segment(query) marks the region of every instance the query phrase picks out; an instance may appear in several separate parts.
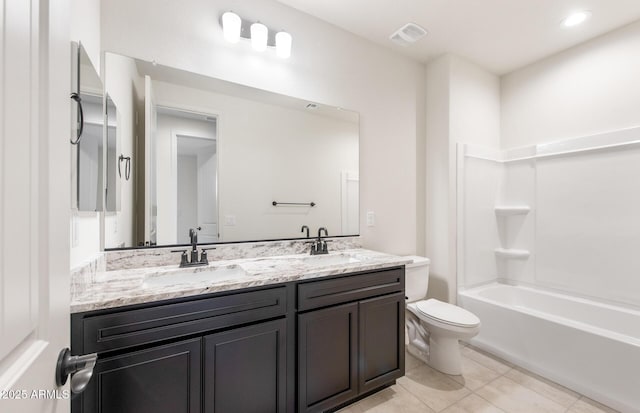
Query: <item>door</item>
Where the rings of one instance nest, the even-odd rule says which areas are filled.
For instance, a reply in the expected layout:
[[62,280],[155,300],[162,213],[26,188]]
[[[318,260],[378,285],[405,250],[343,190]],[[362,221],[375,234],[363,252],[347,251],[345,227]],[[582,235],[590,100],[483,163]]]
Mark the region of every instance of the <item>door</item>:
[[140,178],[140,182],[143,189],[144,200],[137,200],[144,205],[143,227],[143,231],[145,244],[155,245],[157,242],[157,199],[155,178],[157,174],[155,170],[156,166],[155,158],[156,156],[155,143],[155,139],[157,119],[157,111],[153,89],[151,76],[145,75],[145,110],[143,150],[139,151],[143,156],[142,164],[144,170]]
[[286,319],[280,319],[212,335],[205,337],[204,384],[205,413],[286,413]]
[[68,387],[57,389],[55,382],[55,366],[60,349],[69,345],[69,247],[71,105],[69,98],[70,57],[68,2],[39,0],[0,0],[0,153],[0,393],[0,411],[26,413],[69,412]]
[[82,396],[82,413],[199,413],[201,393],[200,381],[201,373],[201,339],[197,338],[112,357],[100,358],[94,369],[94,376]]
[[199,232],[199,242],[204,243],[218,242],[217,216],[218,218],[217,207],[218,203],[217,198],[217,145],[215,140],[209,145],[202,150],[197,159],[198,183],[197,201],[198,209],[197,214],[199,227],[202,229]]
[[[191,133],[173,132],[172,139],[175,143],[175,157],[173,162],[176,166],[176,189],[173,198],[177,200],[176,217],[177,243],[182,244],[190,243],[189,232],[190,228],[198,228],[198,243],[210,243],[219,241],[218,235],[217,164],[218,160],[217,151],[217,139],[205,136],[201,136]],[[215,128],[211,133],[215,137]]]
[[342,235],[355,235],[360,233],[359,224],[359,174],[355,172],[342,171],[341,176],[341,213]]
[[359,302],[359,388],[361,393],[367,392],[398,378],[404,375],[404,319],[405,303],[404,292],[365,300]]
[[358,303],[350,303],[298,315],[298,412],[320,412],[353,398],[358,394],[357,369],[357,355]]

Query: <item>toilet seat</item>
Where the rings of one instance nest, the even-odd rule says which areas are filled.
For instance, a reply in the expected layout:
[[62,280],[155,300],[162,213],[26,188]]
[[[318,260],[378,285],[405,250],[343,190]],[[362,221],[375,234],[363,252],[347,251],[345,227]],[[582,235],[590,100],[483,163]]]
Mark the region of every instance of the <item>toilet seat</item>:
[[415,303],[415,307],[422,316],[444,324],[465,328],[472,328],[480,326],[480,319],[472,313],[460,307],[434,299],[428,299]]

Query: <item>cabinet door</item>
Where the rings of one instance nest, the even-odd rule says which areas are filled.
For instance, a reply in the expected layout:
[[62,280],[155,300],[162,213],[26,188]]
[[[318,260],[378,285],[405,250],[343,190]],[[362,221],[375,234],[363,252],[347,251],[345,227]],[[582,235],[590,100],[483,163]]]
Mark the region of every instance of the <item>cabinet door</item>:
[[209,335],[204,338],[205,347],[204,364],[204,411],[208,413],[274,413],[286,411],[286,319],[282,319],[239,328],[230,331]]
[[333,407],[358,395],[357,380],[357,331],[358,303],[351,303],[298,315],[298,412],[318,412]]
[[359,303],[359,387],[361,394],[386,384],[404,375],[404,320],[405,302],[404,293],[400,293],[364,300]]
[[83,395],[83,413],[200,413],[201,394],[200,389],[201,363],[201,339],[198,338],[99,360],[96,365],[91,383]]

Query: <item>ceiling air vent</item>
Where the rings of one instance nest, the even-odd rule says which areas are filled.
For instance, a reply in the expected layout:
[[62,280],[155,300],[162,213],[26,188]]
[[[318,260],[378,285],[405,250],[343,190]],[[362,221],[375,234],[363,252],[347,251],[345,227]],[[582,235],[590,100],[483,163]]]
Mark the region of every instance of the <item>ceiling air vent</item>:
[[402,46],[406,47],[410,45],[426,35],[428,33],[425,29],[414,23],[408,23],[399,29],[390,36],[390,39],[395,43]]

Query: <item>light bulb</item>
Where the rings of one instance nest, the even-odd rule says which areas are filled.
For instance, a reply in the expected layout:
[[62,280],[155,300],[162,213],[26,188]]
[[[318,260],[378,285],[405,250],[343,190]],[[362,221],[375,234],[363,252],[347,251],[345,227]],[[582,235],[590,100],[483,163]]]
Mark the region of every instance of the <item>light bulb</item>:
[[256,22],[251,25],[251,41],[253,49],[257,51],[265,51],[267,47],[268,31],[267,27],[263,24]]
[[278,57],[283,58],[289,58],[291,54],[292,39],[292,35],[286,32],[282,31],[277,33],[275,37],[276,47],[276,53]]
[[222,20],[223,32],[225,40],[231,43],[236,43],[239,41],[241,30],[241,18],[236,14],[232,12],[225,12],[222,16]]
[[563,20],[562,24],[566,27],[572,27],[578,25],[582,23],[590,17],[591,13],[592,12],[586,11],[580,11],[574,13],[570,15],[565,19]]

